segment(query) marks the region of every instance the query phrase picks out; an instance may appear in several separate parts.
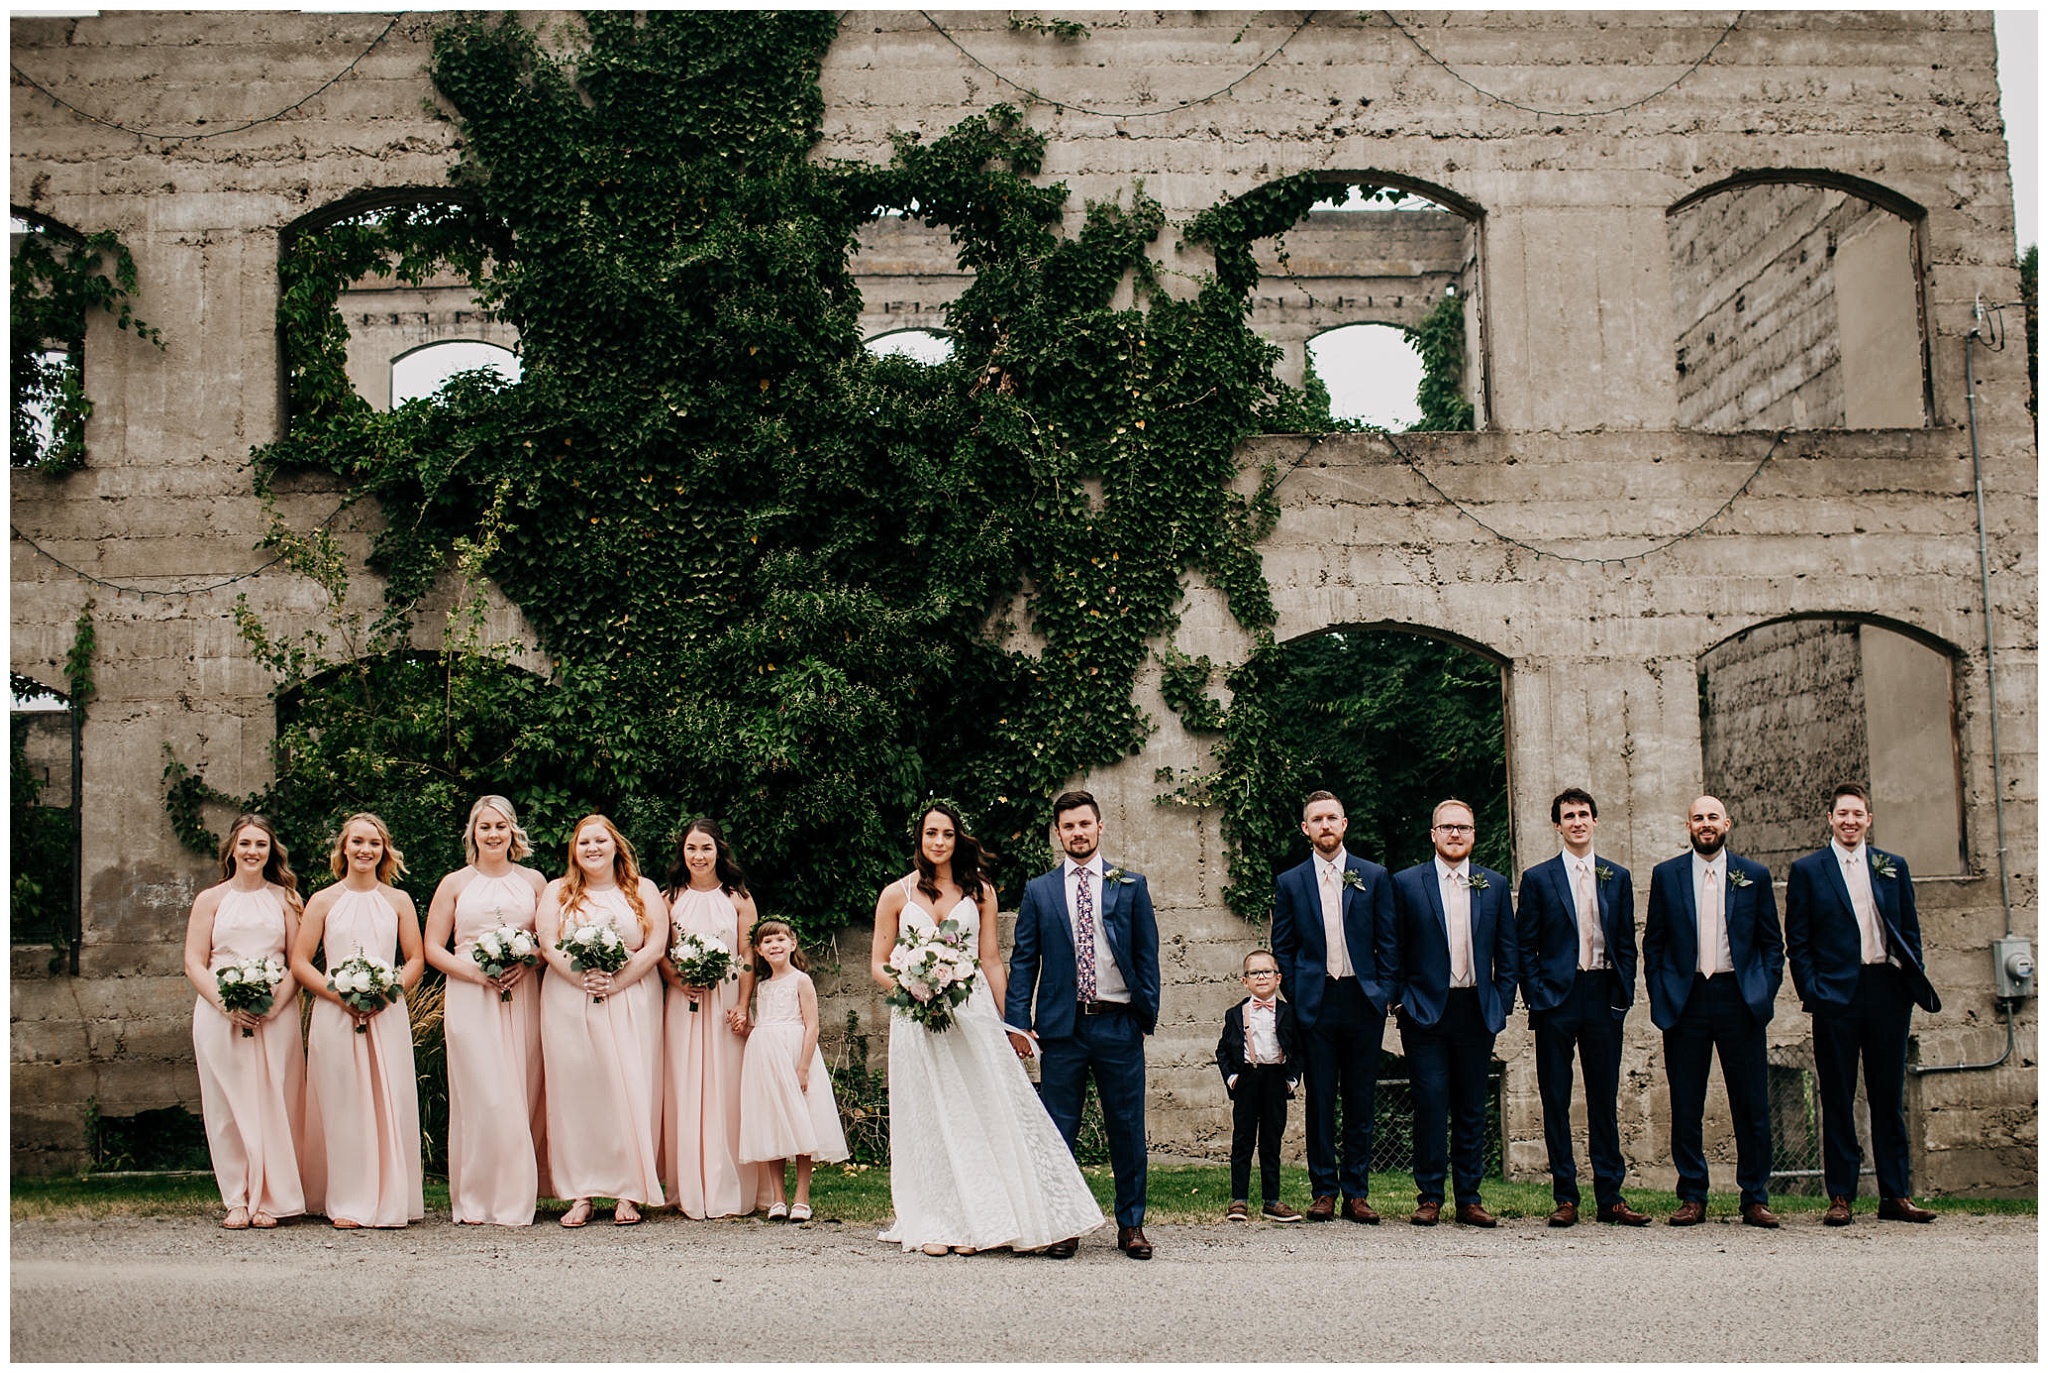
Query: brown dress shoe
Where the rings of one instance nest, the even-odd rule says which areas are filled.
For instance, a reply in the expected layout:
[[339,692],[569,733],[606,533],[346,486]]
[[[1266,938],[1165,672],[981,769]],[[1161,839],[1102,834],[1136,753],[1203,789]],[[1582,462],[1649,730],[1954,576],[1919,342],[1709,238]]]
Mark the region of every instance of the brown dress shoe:
[[1302,1213],[1278,1201],[1264,1203],[1260,1214],[1266,1219],[1278,1222],[1300,1222],[1303,1218]]
[[1779,1227],[1780,1221],[1763,1203],[1746,1203],[1741,1206],[1741,1219],[1743,1224],[1760,1228],[1774,1229]]
[[1376,1225],[1380,1223],[1380,1216],[1362,1197],[1351,1197],[1344,1200],[1341,1213],[1345,1219],[1355,1222]]
[[1853,1222],[1853,1210],[1851,1198],[1837,1195],[1830,1198],[1830,1203],[1823,1216],[1823,1223],[1828,1226],[1847,1226]]
[[1117,1245],[1127,1256],[1135,1260],[1150,1260],[1153,1256],[1153,1247],[1143,1234],[1141,1227],[1127,1227],[1119,1226]]
[[1690,1226],[1702,1224],[1706,1218],[1706,1208],[1704,1203],[1699,1201],[1684,1201],[1668,1219],[1668,1224],[1674,1226]]
[[1649,1215],[1635,1210],[1625,1200],[1609,1205],[1600,1206],[1596,1212],[1596,1220],[1602,1223],[1619,1224],[1631,1226],[1642,1226],[1650,1224],[1652,1219]]
[[1457,1206],[1454,1217],[1456,1224],[1480,1228],[1495,1228],[1498,1222],[1496,1218],[1485,1210],[1480,1203],[1465,1203]]
[[1560,1201],[1553,1212],[1548,1218],[1547,1223],[1551,1228],[1570,1228],[1578,1222],[1578,1208],[1576,1203],[1569,1201]]
[[1319,1196],[1314,1198],[1306,1213],[1306,1220],[1313,1222],[1331,1221],[1335,1218],[1336,1198],[1329,1196]]
[[1226,1214],[1226,1220],[1233,1222],[1246,1222],[1249,1217],[1249,1209],[1248,1202],[1244,1200],[1233,1200],[1229,1204]]
[[1055,1259],[1067,1259],[1072,1257],[1078,1252],[1078,1237],[1071,1237],[1050,1244],[1042,1251],[1047,1257]]
[[1441,1201],[1423,1201],[1418,1203],[1417,1209],[1410,1218],[1410,1224],[1417,1226],[1434,1226],[1438,1224],[1441,1210]]
[[1882,1198],[1877,1213],[1879,1219],[1898,1220],[1919,1223],[1933,1222],[1937,1213],[1917,1206],[1908,1198]]

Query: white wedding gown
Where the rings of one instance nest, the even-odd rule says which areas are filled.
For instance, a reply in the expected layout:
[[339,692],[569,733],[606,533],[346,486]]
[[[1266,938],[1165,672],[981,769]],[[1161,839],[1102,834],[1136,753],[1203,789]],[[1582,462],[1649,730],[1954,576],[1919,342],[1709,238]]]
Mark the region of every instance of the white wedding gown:
[[[983,1249],[1004,1245],[1032,1249],[1096,1229],[1105,1219],[1064,1141],[1040,1101],[1010,1043],[985,981],[978,979],[971,997],[956,1010],[952,1027],[934,1033],[892,1008],[888,1054],[892,1199],[896,1223],[879,1237],[911,1251],[929,1243]],[[906,900],[898,930],[934,931],[934,918],[913,898],[915,878],[904,878]],[[963,897],[947,916],[966,931],[969,949],[980,945],[977,904]]]

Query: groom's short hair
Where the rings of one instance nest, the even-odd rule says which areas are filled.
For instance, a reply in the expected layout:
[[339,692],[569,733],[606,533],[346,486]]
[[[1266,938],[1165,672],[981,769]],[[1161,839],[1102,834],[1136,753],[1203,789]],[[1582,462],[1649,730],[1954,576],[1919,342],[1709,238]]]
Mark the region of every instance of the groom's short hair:
[[1341,799],[1336,796],[1334,792],[1325,789],[1313,791],[1305,797],[1302,807],[1302,813],[1304,820],[1309,809],[1322,801],[1332,801],[1338,804],[1341,815],[1345,814],[1345,809]]
[[1053,801],[1053,821],[1056,826],[1062,815],[1068,811],[1086,806],[1093,811],[1098,822],[1101,814],[1099,806],[1092,794],[1084,790],[1071,790],[1061,794]]

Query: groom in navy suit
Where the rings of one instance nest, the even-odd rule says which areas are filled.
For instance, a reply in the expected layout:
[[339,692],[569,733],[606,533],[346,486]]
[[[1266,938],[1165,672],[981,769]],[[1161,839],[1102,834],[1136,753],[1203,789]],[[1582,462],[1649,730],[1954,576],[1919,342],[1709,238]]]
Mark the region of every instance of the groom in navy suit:
[[1545,1139],[1556,1207],[1547,1223],[1561,1229],[1578,1222],[1580,1198],[1570,1122],[1575,1052],[1584,1067],[1588,1140],[1599,1221],[1637,1226],[1649,1224],[1650,1217],[1630,1207],[1620,1192],[1625,1173],[1617,1116],[1624,1019],[1633,1001],[1638,968],[1632,878],[1627,868],[1594,855],[1597,806],[1589,792],[1571,787],[1552,799],[1551,816],[1564,848],[1558,856],[1524,871],[1516,914],[1521,985],[1533,1035]]
[[[1030,1057],[1034,1035],[1041,1055],[1040,1097],[1071,1151],[1078,1133],[1088,1077],[1092,1073],[1101,1105],[1115,1183],[1118,1248],[1134,1259],[1152,1258],[1153,1247],[1143,1234],[1147,1175],[1144,1038],[1155,1028],[1160,1000],[1157,926],[1145,878],[1102,860],[1099,806],[1087,791],[1067,791],[1054,800],[1054,824],[1066,861],[1028,884],[1017,916],[1004,1015],[1019,1056]],[[1049,1245],[1047,1255],[1064,1259],[1076,1253],[1076,1238]]]
[[[1306,1218],[1326,1222],[1338,1214],[1337,1197],[1341,1187],[1344,1217],[1373,1225],[1380,1219],[1368,1203],[1376,1088],[1387,1004],[1398,984],[1391,881],[1386,869],[1349,853],[1342,842],[1348,823],[1343,805],[1332,792],[1318,790],[1305,798],[1301,828],[1312,844],[1311,858],[1276,878],[1272,933],[1273,951],[1304,1042],[1307,1152],[1312,1202]],[[1344,1120],[1340,1174],[1336,1128],[1337,1102],[1342,1099]]]
[[1703,1145],[1703,1118],[1711,1059],[1718,1052],[1734,1125],[1742,1221],[1749,1225],[1776,1229],[1780,1223],[1767,1206],[1772,1150],[1769,1125],[1766,1029],[1784,973],[1784,950],[1769,871],[1764,865],[1726,852],[1725,842],[1733,823],[1719,799],[1701,795],[1687,814],[1692,850],[1653,869],[1642,959],[1654,1024],[1662,1031],[1671,1102],[1672,1148],[1680,1206],[1668,1223],[1686,1227],[1704,1222],[1709,1173]]
[[[1476,839],[1474,812],[1464,801],[1445,800],[1434,809],[1431,834],[1436,857],[1393,876],[1401,980],[1395,1008],[1415,1101],[1413,1170],[1419,1203],[1410,1223],[1425,1226],[1438,1224],[1448,1163],[1455,1186],[1455,1222],[1490,1229],[1498,1223],[1483,1207],[1479,1184],[1484,1171],[1486,1089],[1493,1044],[1514,1001],[1517,978],[1516,933],[1507,877],[1468,861]],[[1447,1111],[1452,1125],[1448,1155],[1444,1136]]]
[[1857,1062],[1862,1057],[1882,1218],[1928,1223],[1936,1214],[1912,1203],[1904,1093],[1907,1042],[1913,1006],[1938,1012],[1941,1003],[1925,975],[1914,890],[1904,858],[1874,849],[1866,841],[1872,817],[1867,791],[1856,783],[1835,787],[1828,817],[1833,839],[1828,847],[1793,862],[1788,881],[1785,934],[1791,971],[1802,1005],[1810,1015],[1821,1108],[1824,1174],[1830,1205],[1822,1220],[1831,1227],[1851,1224],[1862,1154],[1853,1115]]

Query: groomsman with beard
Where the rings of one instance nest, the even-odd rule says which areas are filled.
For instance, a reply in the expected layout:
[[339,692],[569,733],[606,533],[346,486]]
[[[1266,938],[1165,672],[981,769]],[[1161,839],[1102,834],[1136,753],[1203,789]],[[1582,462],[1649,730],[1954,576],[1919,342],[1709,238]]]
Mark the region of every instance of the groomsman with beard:
[[1704,1222],[1709,1174],[1703,1143],[1703,1117],[1712,1057],[1718,1052],[1734,1125],[1743,1224],[1776,1229],[1780,1222],[1767,1206],[1772,1153],[1769,1124],[1766,1031],[1784,973],[1784,949],[1769,872],[1765,865],[1728,853],[1725,844],[1733,823],[1719,799],[1701,795],[1687,815],[1692,850],[1653,869],[1642,959],[1654,1023],[1662,1032],[1671,1099],[1672,1148],[1680,1206],[1668,1222],[1677,1227]]

